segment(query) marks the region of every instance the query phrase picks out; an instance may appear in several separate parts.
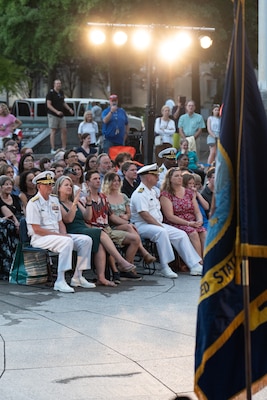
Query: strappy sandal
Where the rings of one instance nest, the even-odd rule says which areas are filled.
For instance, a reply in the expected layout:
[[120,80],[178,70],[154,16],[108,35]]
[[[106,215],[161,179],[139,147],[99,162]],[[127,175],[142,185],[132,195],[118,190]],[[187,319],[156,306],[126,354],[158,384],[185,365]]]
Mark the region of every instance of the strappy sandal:
[[129,263],[127,266],[125,266],[119,265],[119,270],[122,272],[129,272],[134,270],[135,269],[136,269],[135,265]]
[[114,287],[118,286],[117,285],[116,283],[108,280],[106,280],[105,283],[98,281],[96,283],[97,286]]

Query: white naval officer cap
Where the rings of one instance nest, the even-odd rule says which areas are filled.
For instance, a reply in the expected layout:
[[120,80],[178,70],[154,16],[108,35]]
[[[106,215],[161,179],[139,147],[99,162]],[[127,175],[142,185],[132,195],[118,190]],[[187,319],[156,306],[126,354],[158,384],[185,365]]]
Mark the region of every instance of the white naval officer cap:
[[176,158],[177,150],[176,148],[170,147],[165,149],[160,152],[159,151],[158,157],[161,158],[175,159]]
[[45,184],[49,184],[54,183],[54,172],[52,171],[43,171],[33,178],[32,183],[36,184],[40,183]]
[[147,165],[146,165],[139,169],[137,172],[138,175],[151,174],[159,174],[159,170],[157,164],[158,163],[153,163],[155,164]]

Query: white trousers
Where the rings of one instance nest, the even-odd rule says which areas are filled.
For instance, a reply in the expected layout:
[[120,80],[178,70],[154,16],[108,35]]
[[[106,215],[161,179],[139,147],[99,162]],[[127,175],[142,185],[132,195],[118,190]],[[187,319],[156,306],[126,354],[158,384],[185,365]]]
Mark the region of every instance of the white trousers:
[[35,247],[39,247],[43,249],[46,249],[59,254],[58,261],[58,272],[63,272],[72,269],[72,254],[73,250],[77,251],[77,260],[76,269],[79,270],[91,269],[91,260],[92,238],[86,235],[78,234],[68,234],[69,236],[48,235],[44,236],[33,235],[31,239],[31,245]]
[[156,243],[158,253],[160,262],[162,266],[165,266],[175,259],[175,257],[172,246],[173,246],[186,264],[190,269],[201,260],[200,256],[198,254],[191,243],[189,238],[187,234],[183,231],[170,225],[162,223],[162,227],[156,225],[148,224],[143,223],[137,226],[138,231],[141,237],[150,239],[151,241]]

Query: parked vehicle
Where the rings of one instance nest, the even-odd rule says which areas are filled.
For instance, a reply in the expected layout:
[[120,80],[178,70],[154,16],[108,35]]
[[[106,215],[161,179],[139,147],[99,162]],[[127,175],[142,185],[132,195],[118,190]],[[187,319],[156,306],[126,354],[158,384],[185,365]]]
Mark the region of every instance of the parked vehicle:
[[[47,115],[46,98],[28,98],[26,99],[16,100],[13,104],[11,113],[23,122],[37,122],[43,123],[47,121]],[[94,102],[98,102],[103,110],[109,106],[109,101],[105,99],[91,98],[65,98],[65,102],[69,105],[68,106],[74,110],[74,114],[73,116],[69,113],[67,109],[64,109],[64,114],[67,121],[75,121],[79,122],[83,120],[83,116],[85,111],[90,109]],[[130,132],[142,132],[144,129],[144,125],[142,119],[128,114]]]
[[[16,100],[13,104],[11,112],[14,115],[19,119],[24,122],[47,122],[47,115],[46,98],[27,98],[29,99]],[[64,114],[67,120],[73,120],[76,116],[76,106],[75,102],[70,100],[66,103],[75,111],[74,117],[69,113],[67,109],[64,109]]]

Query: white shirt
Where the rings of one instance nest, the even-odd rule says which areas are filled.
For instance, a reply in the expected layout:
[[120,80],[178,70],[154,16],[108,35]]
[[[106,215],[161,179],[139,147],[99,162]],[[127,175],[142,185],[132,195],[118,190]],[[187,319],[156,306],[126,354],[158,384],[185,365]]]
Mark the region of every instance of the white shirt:
[[45,200],[39,192],[32,198],[31,198],[27,204],[26,211],[26,218],[28,229],[28,235],[38,237],[40,236],[35,234],[32,228],[32,224],[36,224],[40,226],[53,232],[59,233],[59,223],[62,219],[59,200],[56,195],[50,195],[48,200]]
[[86,122],[84,121],[80,123],[78,129],[78,134],[89,133],[90,135],[92,145],[93,144],[95,144],[97,140],[96,136],[98,133],[98,126],[96,122],[94,121],[90,122]]
[[173,135],[176,131],[175,124],[174,120],[170,119],[166,121],[167,120],[164,120],[160,117],[158,117],[155,122],[154,131],[155,133],[160,135],[162,138],[162,142],[165,142],[173,144]]
[[131,218],[131,222],[135,224],[138,229],[139,225],[146,223],[139,213],[143,211],[147,211],[157,222],[162,223],[163,219],[160,202],[158,198],[158,193],[157,188],[153,187],[151,190],[146,186],[142,182],[133,193],[130,200]]

